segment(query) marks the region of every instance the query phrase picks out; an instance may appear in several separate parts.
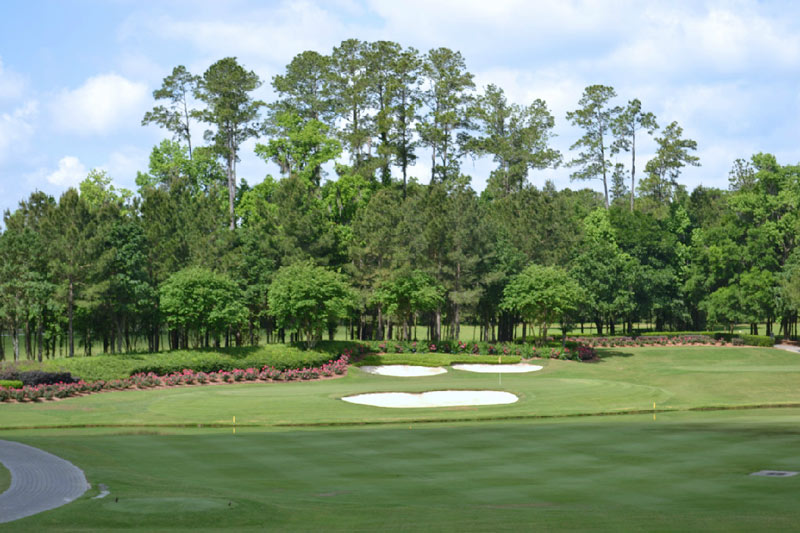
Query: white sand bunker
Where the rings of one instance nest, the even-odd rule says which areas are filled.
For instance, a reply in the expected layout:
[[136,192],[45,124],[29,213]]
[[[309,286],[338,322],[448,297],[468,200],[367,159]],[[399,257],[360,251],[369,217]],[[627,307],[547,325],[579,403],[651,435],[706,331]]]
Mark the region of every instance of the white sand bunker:
[[507,392],[483,390],[449,390],[447,391],[432,391],[421,393],[405,393],[401,392],[360,394],[341,398],[346,402],[380,407],[401,408],[419,408],[465,406],[509,404],[518,401],[518,396]]
[[384,365],[382,366],[364,366],[360,367],[362,371],[369,373],[387,376],[402,377],[409,377],[430,376],[448,372],[444,367],[432,367],[405,365]]
[[524,373],[537,371],[542,369],[543,366],[520,363],[518,364],[456,364],[452,365],[453,369],[482,373]]

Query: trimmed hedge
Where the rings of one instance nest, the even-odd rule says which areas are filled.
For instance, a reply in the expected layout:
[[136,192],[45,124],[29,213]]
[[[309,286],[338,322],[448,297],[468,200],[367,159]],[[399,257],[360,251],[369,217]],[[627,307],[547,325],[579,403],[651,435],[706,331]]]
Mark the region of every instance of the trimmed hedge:
[[181,371],[188,368],[198,372],[209,372],[232,371],[239,368],[252,368],[273,367],[280,371],[321,366],[331,358],[327,352],[302,352],[298,351],[286,351],[282,354],[268,353],[258,353],[242,358],[230,358],[214,352],[174,352],[167,358],[161,361],[154,361],[138,365],[130,371],[130,375],[142,373],[152,373],[160,375],[166,375]]
[[12,368],[0,371],[0,380],[5,380],[20,381],[23,386],[30,386],[47,385],[61,383],[74,383],[78,381],[68,372],[50,372],[42,370],[36,370],[22,371]]
[[108,381],[100,380],[89,383],[81,380],[76,383],[43,384],[36,386],[25,386],[21,388],[0,388],[0,402],[14,400],[18,402],[48,400],[107,390],[145,389],[158,386],[175,386],[201,384],[220,382],[230,383],[249,381],[285,381],[312,380],[346,374],[349,362],[349,355],[343,354],[338,359],[329,361],[318,368],[291,369],[282,371],[273,367],[236,369],[230,372],[226,371],[205,373],[187,369],[164,376],[153,374],[136,374],[127,378]]
[[496,355],[490,356],[486,355],[470,356],[466,356],[454,354],[428,353],[424,354],[402,353],[404,354],[388,353],[386,354],[370,354],[363,358],[356,366],[371,365],[406,365],[429,366],[449,366],[453,364],[472,364],[476,363],[485,364],[515,364],[521,361],[520,356],[505,356],[499,357]]
[[[282,345],[268,345],[195,350],[185,350],[146,354],[102,354],[90,357],[59,358],[46,361],[40,365],[33,362],[26,362],[14,369],[18,371],[32,369],[65,372],[90,382],[101,380],[109,381],[123,379],[138,373],[153,373],[164,375],[190,368],[203,372],[228,371],[238,368],[261,368],[265,366],[274,367],[280,370],[299,369],[306,367],[317,367],[335,357],[328,350],[332,347],[325,347],[321,350],[304,350],[280,344]],[[344,349],[342,353],[353,354]]]
[[745,345],[753,346],[772,347],[774,344],[774,339],[768,336],[754,335],[739,335]]
[[17,389],[23,387],[23,382],[19,380],[0,380],[0,387],[11,389]]

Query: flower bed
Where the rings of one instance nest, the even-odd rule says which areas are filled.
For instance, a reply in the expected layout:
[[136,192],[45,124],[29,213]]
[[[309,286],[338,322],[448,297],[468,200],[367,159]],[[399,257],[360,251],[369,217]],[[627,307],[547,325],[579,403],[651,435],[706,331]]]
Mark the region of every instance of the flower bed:
[[214,372],[198,372],[188,369],[161,376],[151,372],[134,374],[128,378],[108,381],[100,380],[89,383],[82,380],[75,383],[44,384],[19,388],[8,388],[0,387],[0,402],[14,400],[18,402],[48,400],[110,390],[140,389],[214,383],[220,383],[284,381],[298,381],[313,380],[345,374],[350,360],[350,353],[345,353],[335,360],[331,360],[319,367],[311,368],[280,370],[270,366]]
[[568,337],[568,340],[584,344],[593,347],[630,347],[653,346],[675,346],[698,345],[707,345],[719,342],[712,337],[707,335],[661,335],[659,336],[650,336],[628,337],[624,336],[606,337]]

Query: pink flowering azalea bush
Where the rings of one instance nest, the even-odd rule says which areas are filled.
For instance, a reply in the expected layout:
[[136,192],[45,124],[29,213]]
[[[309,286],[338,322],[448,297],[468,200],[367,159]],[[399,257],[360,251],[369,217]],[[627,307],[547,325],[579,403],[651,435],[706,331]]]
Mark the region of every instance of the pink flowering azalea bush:
[[151,373],[137,373],[127,378],[108,381],[100,380],[89,383],[82,380],[74,383],[66,383],[44,384],[19,388],[8,388],[0,387],[0,402],[14,400],[19,402],[49,400],[108,390],[144,389],[156,387],[170,387],[212,383],[225,383],[265,381],[299,381],[312,380],[346,374],[351,354],[347,351],[337,359],[328,361],[320,367],[280,370],[270,366],[214,372],[198,372],[188,369],[162,376]]

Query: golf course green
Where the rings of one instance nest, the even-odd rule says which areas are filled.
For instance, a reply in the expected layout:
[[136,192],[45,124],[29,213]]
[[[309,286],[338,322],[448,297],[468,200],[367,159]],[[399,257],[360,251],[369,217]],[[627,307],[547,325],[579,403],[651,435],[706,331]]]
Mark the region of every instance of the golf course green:
[[[771,348],[659,347],[604,349],[598,362],[539,361],[545,368],[531,374],[479,374],[449,369],[446,374],[413,378],[379,376],[351,367],[346,377],[312,382],[190,386],[154,390],[109,392],[58,401],[0,405],[0,438],[29,444],[58,455],[82,468],[93,489],[66,506],[3,525],[5,531],[103,531],[111,529],[170,530],[438,530],[484,531],[549,529],[746,531],[798,528],[800,476],[777,478],[750,476],[760,470],[800,471],[800,355]],[[520,398],[510,405],[416,409],[394,409],[348,404],[340,397],[369,392],[452,390],[507,390]],[[101,482],[111,494],[96,500]]]

